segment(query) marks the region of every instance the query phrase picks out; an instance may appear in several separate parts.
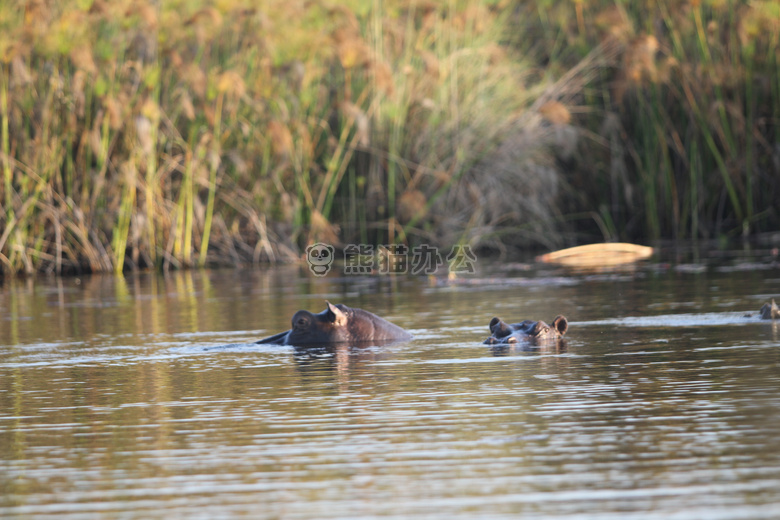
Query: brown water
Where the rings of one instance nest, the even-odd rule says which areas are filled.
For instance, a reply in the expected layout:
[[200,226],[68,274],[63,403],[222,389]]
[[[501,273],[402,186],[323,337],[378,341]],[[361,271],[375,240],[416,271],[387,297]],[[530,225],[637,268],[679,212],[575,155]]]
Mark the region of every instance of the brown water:
[[[581,519],[778,518],[780,493],[780,324],[743,317],[780,292],[778,264],[760,260],[755,263],[684,266],[651,265],[634,273],[611,275],[570,274],[554,270],[510,271],[482,263],[478,276],[490,276],[490,285],[436,285],[417,277],[314,277],[299,268],[139,275],[4,281],[0,291],[0,517],[5,518],[576,518]],[[385,347],[314,352],[245,343],[288,328],[290,316],[300,308],[320,312],[326,299],[375,312],[414,332],[414,341]],[[526,318],[551,320],[558,313],[570,317],[569,340],[558,348],[494,350],[482,344],[492,315],[514,322]]]

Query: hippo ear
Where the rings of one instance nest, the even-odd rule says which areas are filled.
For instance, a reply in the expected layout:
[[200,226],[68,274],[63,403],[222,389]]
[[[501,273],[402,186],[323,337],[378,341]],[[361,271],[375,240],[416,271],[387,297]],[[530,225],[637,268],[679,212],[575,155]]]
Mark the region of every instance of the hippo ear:
[[563,316],[559,315],[553,321],[552,325],[554,329],[559,333],[557,334],[563,335],[567,332],[568,328],[568,323],[567,319]]
[[498,338],[504,337],[508,335],[512,332],[509,326],[504,322],[497,317],[491,319],[489,326],[489,329],[494,336]]
[[331,322],[338,326],[345,326],[347,323],[347,315],[340,309],[335,305],[326,300],[326,303],[329,311],[328,316]]
[[776,304],[774,299],[771,299],[771,306],[768,302],[762,306],[759,312],[760,317],[763,319],[775,319],[780,318],[780,309]]

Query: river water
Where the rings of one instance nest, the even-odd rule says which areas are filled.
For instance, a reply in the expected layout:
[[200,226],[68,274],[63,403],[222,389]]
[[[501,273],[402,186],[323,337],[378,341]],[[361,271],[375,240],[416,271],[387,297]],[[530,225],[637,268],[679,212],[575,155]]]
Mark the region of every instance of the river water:
[[[300,267],[71,278],[5,279],[0,288],[0,518],[446,518],[709,519],[778,518],[780,503],[780,323],[758,320],[756,311],[766,300],[780,297],[780,270],[776,257],[758,255],[683,263],[648,263],[632,272],[578,273],[530,264],[479,263],[477,273],[451,281],[413,276],[345,276],[335,271],[320,279]],[[325,299],[372,311],[410,330],[416,339],[391,346],[314,351],[246,343],[286,329],[295,310],[322,311]],[[550,321],[559,313],[571,320],[565,344],[497,350],[483,344],[493,315],[512,322],[528,318]]]

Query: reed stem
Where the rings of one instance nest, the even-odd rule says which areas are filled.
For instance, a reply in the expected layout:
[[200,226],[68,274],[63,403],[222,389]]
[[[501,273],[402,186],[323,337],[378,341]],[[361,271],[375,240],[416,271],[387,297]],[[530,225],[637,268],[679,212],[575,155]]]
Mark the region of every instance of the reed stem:
[[222,114],[224,97],[224,93],[220,92],[217,97],[215,112],[215,120],[211,143],[211,150],[212,156],[209,162],[209,180],[207,201],[204,228],[199,259],[199,267],[205,267],[207,256],[214,212],[214,204],[217,185],[217,173],[220,163],[222,124]]

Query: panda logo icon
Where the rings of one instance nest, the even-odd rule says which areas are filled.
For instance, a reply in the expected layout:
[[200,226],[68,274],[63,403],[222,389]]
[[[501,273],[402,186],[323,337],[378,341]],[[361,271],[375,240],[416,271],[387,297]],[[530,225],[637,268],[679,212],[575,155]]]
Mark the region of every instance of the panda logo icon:
[[316,276],[324,276],[330,271],[334,258],[334,247],[330,245],[322,243],[316,243],[306,248],[306,258],[310,271]]

